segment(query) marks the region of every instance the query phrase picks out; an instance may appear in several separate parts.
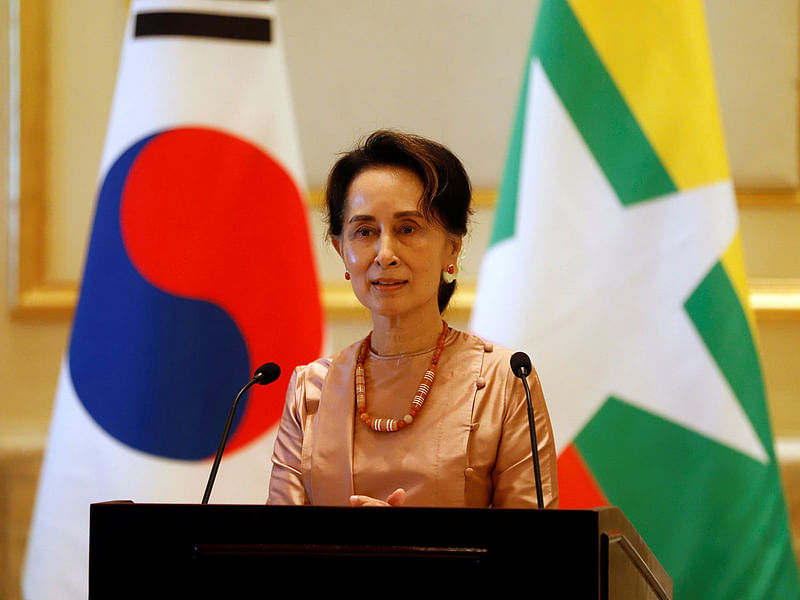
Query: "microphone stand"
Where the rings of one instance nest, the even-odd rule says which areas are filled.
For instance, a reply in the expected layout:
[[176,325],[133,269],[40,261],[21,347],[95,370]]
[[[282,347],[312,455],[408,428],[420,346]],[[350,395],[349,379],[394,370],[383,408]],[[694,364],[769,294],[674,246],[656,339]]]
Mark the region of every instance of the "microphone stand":
[[202,504],[207,504],[210,496],[211,492],[217,473],[221,459],[229,435],[236,409],[240,399],[245,392],[256,383],[259,383],[260,377],[254,377],[243,387],[237,395],[229,411],[222,437],[218,448],[216,454],[211,471],[203,497]]
[[526,396],[528,419],[532,453],[534,465],[534,472],[538,506],[539,509],[544,508],[541,474],[540,470],[538,446],[536,438],[535,422],[530,389],[527,380],[527,376],[532,370],[531,360],[524,352],[517,352],[511,358],[511,367],[513,374],[522,380]]
[[528,417],[534,468],[538,508],[543,508],[544,506],[539,458],[538,445],[536,438],[534,415],[533,410],[530,389],[527,380],[527,374],[524,368],[522,370],[523,376],[521,377],[526,394],[527,408]]

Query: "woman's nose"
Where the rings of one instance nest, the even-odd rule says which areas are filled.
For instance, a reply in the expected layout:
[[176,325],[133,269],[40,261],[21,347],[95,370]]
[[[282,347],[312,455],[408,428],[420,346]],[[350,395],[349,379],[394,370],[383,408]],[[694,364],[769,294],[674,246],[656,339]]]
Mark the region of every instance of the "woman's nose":
[[387,234],[383,234],[378,239],[378,246],[375,259],[374,259],[377,264],[382,267],[396,265],[398,261],[394,248],[394,240],[392,236]]

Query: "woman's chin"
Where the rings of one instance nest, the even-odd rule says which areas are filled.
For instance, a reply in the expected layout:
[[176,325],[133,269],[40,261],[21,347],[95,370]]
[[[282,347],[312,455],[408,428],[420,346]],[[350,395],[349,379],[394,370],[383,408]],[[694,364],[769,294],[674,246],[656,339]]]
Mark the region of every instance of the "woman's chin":
[[388,300],[384,300],[379,302],[371,302],[367,307],[373,315],[384,317],[396,317],[404,315],[407,311],[407,307],[403,307],[402,303]]
[[367,298],[360,299],[361,303],[368,309],[373,316],[388,317],[400,317],[410,312],[414,312],[412,308],[405,297],[398,293],[390,293],[380,292],[378,293],[370,293]]
[[423,318],[430,312],[438,313],[437,293],[426,294],[424,298],[419,298],[418,290],[410,288],[410,283],[406,282],[400,285],[384,286],[372,284],[354,291],[360,303],[369,310],[373,317],[392,318]]
[[370,311],[373,317],[404,319],[425,320],[430,313],[439,314],[438,309],[438,305],[434,302],[429,306],[427,302],[422,304],[409,302],[409,298],[396,297],[394,298],[382,297],[377,299],[373,298],[367,303],[362,302]]

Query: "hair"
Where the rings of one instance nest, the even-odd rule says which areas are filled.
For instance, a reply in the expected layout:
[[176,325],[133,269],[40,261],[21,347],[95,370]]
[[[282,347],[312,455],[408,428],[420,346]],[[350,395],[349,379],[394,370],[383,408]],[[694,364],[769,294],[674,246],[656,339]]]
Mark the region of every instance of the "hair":
[[[343,230],[348,191],[352,182],[360,173],[371,168],[390,166],[408,169],[418,177],[423,186],[423,192],[417,208],[424,217],[441,225],[447,233],[460,238],[467,233],[471,207],[472,185],[460,160],[445,146],[422,137],[390,130],[378,130],[363,139],[355,148],[341,156],[332,167],[328,177],[325,194],[327,213],[328,237],[339,238]],[[445,310],[455,290],[456,282],[447,283],[441,278],[438,293],[438,304],[440,313]]]

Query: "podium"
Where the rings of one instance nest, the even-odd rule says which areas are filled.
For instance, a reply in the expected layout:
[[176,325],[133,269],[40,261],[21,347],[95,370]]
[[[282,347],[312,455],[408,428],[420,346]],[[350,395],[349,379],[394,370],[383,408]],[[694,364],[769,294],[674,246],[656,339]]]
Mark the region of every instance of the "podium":
[[492,595],[600,599],[672,599],[672,581],[618,507],[583,510],[301,507],[295,506],[143,504],[123,501],[93,504],[90,509],[89,599],[120,598],[201,598],[264,597],[282,592],[306,594],[341,591],[359,595],[387,594],[429,597],[429,593],[488,593]]

